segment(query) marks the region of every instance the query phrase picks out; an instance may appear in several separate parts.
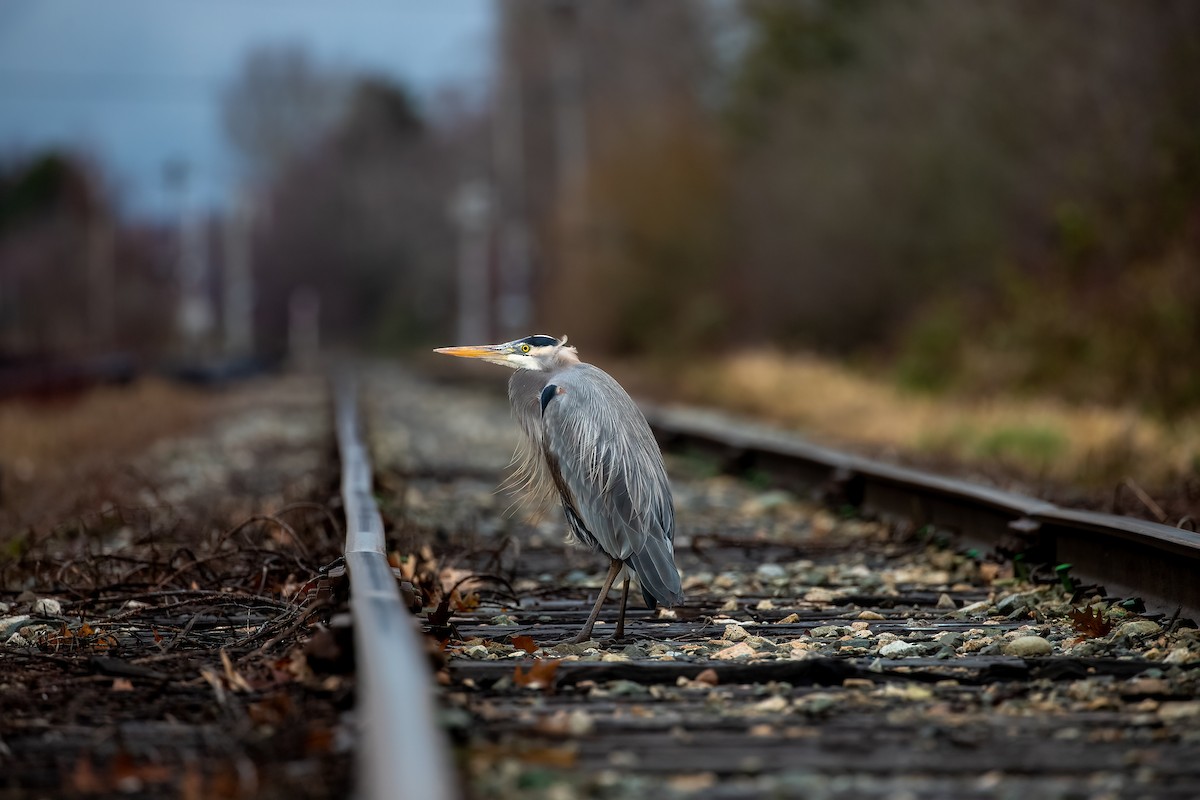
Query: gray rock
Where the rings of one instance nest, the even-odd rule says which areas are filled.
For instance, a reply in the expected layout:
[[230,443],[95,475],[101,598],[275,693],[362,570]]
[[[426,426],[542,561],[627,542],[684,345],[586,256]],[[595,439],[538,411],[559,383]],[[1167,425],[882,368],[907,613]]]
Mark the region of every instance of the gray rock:
[[934,638],[938,643],[948,648],[955,649],[962,646],[965,641],[965,637],[960,633],[951,631],[939,634]]
[[1053,651],[1051,643],[1043,637],[1037,636],[1022,636],[1009,642],[1003,646],[1002,650],[1005,655],[1021,657],[1029,657],[1050,655]]
[[911,657],[919,654],[922,649],[919,645],[914,644],[901,640],[896,640],[882,646],[879,651],[880,655],[887,658],[900,658]]
[[31,621],[31,616],[27,614],[4,618],[0,618],[0,640],[5,640]]
[[827,625],[815,627],[809,630],[808,634],[814,638],[832,638],[842,635],[845,630],[842,626]]
[[777,564],[762,564],[756,569],[756,573],[759,578],[763,580],[770,581],[787,580],[787,571],[781,566]]
[[1117,630],[1119,635],[1137,638],[1158,634],[1162,630],[1161,626],[1154,622],[1149,620],[1134,620],[1123,623]]
[[952,612],[950,616],[960,618],[979,616],[987,616],[991,608],[991,603],[987,600],[984,600],[966,605],[956,611]]
[[1030,607],[1034,601],[1032,593],[1019,593],[1005,597],[996,604],[997,612],[1002,615],[1008,615],[1020,610]]

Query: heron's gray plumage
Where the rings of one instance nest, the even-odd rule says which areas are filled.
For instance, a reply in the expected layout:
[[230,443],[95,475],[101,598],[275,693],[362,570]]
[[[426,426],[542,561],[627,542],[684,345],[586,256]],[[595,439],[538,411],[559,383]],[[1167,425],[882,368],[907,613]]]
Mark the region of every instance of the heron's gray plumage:
[[[674,513],[670,486],[655,439],[639,408],[622,387],[608,374],[591,365],[565,359],[560,367],[547,371],[517,370],[510,379],[509,393],[514,412],[527,438],[527,456],[520,464],[531,477],[530,490],[536,498],[557,491],[573,533],[578,541],[626,563],[639,579],[647,605],[673,605],[683,598],[673,556]],[[541,395],[547,385],[558,387],[553,399],[542,410]]]
[[575,513],[568,516],[576,536],[604,553],[624,561],[638,577],[648,607],[676,604],[683,597],[673,555],[674,513],[670,486],[656,441],[639,408],[618,383],[605,372],[589,364],[574,364],[549,375],[547,383],[558,387],[555,396],[542,413],[542,447],[565,508],[569,503]]
[[[521,490],[535,507],[560,499],[571,532],[578,541],[609,556],[612,562],[605,592],[623,565],[639,580],[647,606],[674,605],[682,600],[680,577],[674,563],[673,542],[675,520],[670,485],[657,443],[641,411],[617,381],[599,368],[579,361],[574,347],[548,336],[536,335],[504,344],[440,348],[438,352],[488,361],[515,368],[509,383],[509,396],[515,417],[524,433],[514,461],[515,469],[508,485]],[[603,599],[602,593],[581,636],[588,636]],[[623,600],[618,632],[625,617]]]

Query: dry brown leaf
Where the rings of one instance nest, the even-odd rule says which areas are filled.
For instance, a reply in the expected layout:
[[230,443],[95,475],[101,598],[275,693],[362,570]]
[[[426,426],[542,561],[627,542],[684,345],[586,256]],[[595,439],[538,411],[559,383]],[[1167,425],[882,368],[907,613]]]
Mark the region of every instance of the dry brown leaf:
[[222,662],[225,677],[230,687],[238,691],[247,692],[253,692],[253,689],[249,683],[234,667],[231,659],[225,650],[221,650],[220,655]]
[[515,685],[527,688],[538,689],[546,689],[552,687],[556,673],[560,663],[559,659],[536,659],[527,670],[518,665],[514,670],[513,681]]
[[247,706],[247,713],[249,717],[255,724],[261,725],[282,726],[293,714],[294,706],[290,696],[284,692],[277,692]]
[[101,780],[90,758],[82,755],[77,762],[71,776],[71,785],[76,793],[89,795],[101,793],[107,788]]
[[531,748],[523,750],[517,754],[518,758],[526,764],[566,769],[574,768],[578,759],[578,753],[576,749],[571,747],[545,747],[543,748]]
[[133,683],[127,678],[119,678],[114,678],[111,688],[111,691],[124,692],[133,690]]
[[992,562],[984,562],[979,564],[978,571],[979,576],[982,581],[989,585],[994,582],[997,578],[1001,576],[1002,570],[1002,565]]
[[1113,624],[1105,618],[1100,610],[1094,607],[1082,609],[1072,609],[1068,614],[1076,631],[1087,637],[1102,637],[1108,635],[1113,630]]
[[457,612],[468,612],[473,611],[479,607],[480,603],[479,595],[475,592],[470,592],[464,596],[459,591],[455,590],[451,596],[451,604]]
[[531,655],[535,653],[539,648],[531,636],[525,635],[513,636],[511,642],[512,646],[516,649],[522,650]]
[[328,754],[333,752],[335,741],[334,731],[327,727],[315,727],[308,730],[305,737],[305,754],[311,756]]

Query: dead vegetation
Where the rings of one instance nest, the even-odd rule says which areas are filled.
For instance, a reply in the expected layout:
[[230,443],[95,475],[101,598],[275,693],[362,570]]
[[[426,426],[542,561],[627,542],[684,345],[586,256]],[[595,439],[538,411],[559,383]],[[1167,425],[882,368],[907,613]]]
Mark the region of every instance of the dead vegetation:
[[[779,423],[821,442],[867,453],[1020,484],[1031,492],[1088,491],[1092,506],[1156,519],[1159,515],[1136,495],[1158,495],[1160,505],[1171,505],[1168,523],[1200,513],[1200,417],[1195,415],[1170,422],[1126,408],[1076,405],[1047,399],[985,398],[921,393],[900,389],[888,375],[877,376],[810,354],[787,354],[776,351],[749,351],[728,356],[718,363],[688,368],[664,380],[661,372],[634,366],[628,369],[640,387],[660,398],[713,406]],[[1139,491],[1117,488],[1129,480]]]

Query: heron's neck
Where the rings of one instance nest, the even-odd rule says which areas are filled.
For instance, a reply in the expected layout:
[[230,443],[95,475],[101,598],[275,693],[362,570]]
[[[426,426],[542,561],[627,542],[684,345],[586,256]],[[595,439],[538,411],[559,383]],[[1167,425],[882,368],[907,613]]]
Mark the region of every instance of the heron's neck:
[[577,350],[573,347],[561,347],[556,354],[556,366],[559,367],[581,363],[577,354]]

